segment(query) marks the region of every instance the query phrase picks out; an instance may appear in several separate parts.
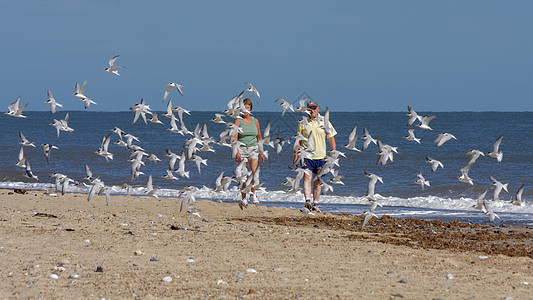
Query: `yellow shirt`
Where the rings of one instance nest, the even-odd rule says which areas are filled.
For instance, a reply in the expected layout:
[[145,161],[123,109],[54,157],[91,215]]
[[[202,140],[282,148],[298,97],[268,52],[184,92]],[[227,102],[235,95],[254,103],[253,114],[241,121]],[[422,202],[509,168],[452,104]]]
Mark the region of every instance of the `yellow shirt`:
[[[308,138],[312,131],[313,137],[314,155],[312,155],[311,159],[325,159],[327,150],[326,145],[326,138],[334,137],[337,133],[333,126],[329,123],[330,128],[332,129],[332,133],[327,136],[323,128],[324,124],[323,118],[320,114],[314,119],[308,118],[308,123],[306,126],[299,122],[298,128],[298,132],[302,134],[304,137]],[[302,145],[307,148],[307,141],[302,141]],[[321,119],[321,121],[317,121],[317,119]]]

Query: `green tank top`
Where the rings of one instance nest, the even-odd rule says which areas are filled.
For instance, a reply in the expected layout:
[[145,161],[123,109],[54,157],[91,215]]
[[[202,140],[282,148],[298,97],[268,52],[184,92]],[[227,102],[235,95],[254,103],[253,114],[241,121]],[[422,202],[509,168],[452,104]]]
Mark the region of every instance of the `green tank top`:
[[252,117],[252,122],[249,124],[245,124],[240,118],[239,121],[239,127],[241,127],[243,132],[239,133],[238,140],[243,143],[248,147],[257,145],[257,135],[258,135],[256,122],[254,117]]

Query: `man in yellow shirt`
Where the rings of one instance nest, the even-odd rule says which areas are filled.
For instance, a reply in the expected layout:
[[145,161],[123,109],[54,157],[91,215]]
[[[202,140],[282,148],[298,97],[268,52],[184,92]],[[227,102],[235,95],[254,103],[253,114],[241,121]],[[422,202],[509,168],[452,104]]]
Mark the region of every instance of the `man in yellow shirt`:
[[[317,101],[312,100],[307,102],[307,111],[308,115],[307,122],[300,122],[298,126],[298,132],[308,139],[312,133],[312,143],[310,148],[307,141],[300,141],[300,146],[306,151],[312,149],[313,151],[306,156],[300,166],[305,170],[303,178],[303,190],[306,202],[304,206],[310,210],[319,211],[318,202],[321,190],[320,182],[317,174],[322,166],[325,164],[326,152],[326,139],[328,140],[332,150],[336,150],[336,144],[334,136],[337,134],[331,123],[325,124],[324,119],[319,113],[319,107]],[[298,158],[298,151],[295,150],[293,164],[296,166]],[[313,202],[311,205],[311,194],[313,194]]]

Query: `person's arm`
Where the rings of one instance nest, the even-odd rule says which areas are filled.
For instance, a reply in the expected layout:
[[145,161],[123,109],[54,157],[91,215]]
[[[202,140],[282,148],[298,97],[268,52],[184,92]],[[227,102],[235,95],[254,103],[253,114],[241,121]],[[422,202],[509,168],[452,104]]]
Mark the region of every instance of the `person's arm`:
[[[299,151],[295,150],[294,151],[293,166],[296,167],[297,167],[298,152]],[[302,141],[299,141],[298,144],[299,146],[294,149],[298,149],[301,145]]]
[[257,119],[255,119],[256,123],[257,130],[258,134],[257,135],[257,141],[258,141],[262,140],[262,136],[261,134],[260,127],[259,123]]
[[[257,131],[258,132],[257,137],[256,136],[258,143],[261,139],[262,141],[262,134],[261,136],[260,126],[258,121],[256,117],[255,119],[256,123]],[[262,154],[260,154],[259,161],[261,163],[263,163],[265,159],[264,155]]]
[[[240,163],[241,159],[241,156],[239,151],[238,149],[235,157],[236,162],[239,163]],[[239,133],[237,132],[234,137],[233,139],[234,143],[236,141],[238,141],[238,137]],[[238,126],[239,126],[239,120],[237,119],[235,119],[234,124]]]
[[335,137],[333,136],[331,137],[329,137],[328,140],[330,144],[332,150],[336,150],[336,144]]

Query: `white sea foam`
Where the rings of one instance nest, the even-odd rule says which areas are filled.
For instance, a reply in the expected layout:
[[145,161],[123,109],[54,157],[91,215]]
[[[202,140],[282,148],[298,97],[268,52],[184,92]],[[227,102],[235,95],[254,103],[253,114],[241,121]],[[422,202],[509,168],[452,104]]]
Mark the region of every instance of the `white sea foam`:
[[[468,221],[484,221],[487,217],[473,207],[478,201],[472,198],[461,198],[455,199],[433,196],[402,198],[390,196],[386,198],[376,193],[376,199],[384,206],[379,208],[376,212],[396,217],[414,217],[428,219],[442,218],[447,219],[458,219]],[[369,206],[369,201],[364,197],[322,195],[320,199],[322,205],[328,207],[330,212],[359,215]],[[524,206],[513,205],[507,200],[499,200],[492,203],[493,208],[505,222],[515,222],[533,225],[533,206],[531,202],[525,202]],[[270,191],[260,190],[256,192],[261,203],[274,206],[283,206],[297,209],[303,202],[304,198],[302,192],[292,193],[287,193],[283,191]],[[227,202],[235,201],[241,198],[240,192],[236,186],[225,192],[215,192],[209,188],[204,186],[196,193],[196,199],[206,199],[216,201],[221,200]],[[11,189],[46,190],[54,187],[54,184],[46,183],[0,182],[0,188]],[[158,197],[175,198],[179,197],[179,191],[174,189],[160,189],[157,193]],[[69,186],[69,193],[88,193],[89,187]],[[127,190],[118,186],[112,186],[111,195],[127,195]],[[134,196],[144,196],[145,187],[134,187],[130,193]]]

